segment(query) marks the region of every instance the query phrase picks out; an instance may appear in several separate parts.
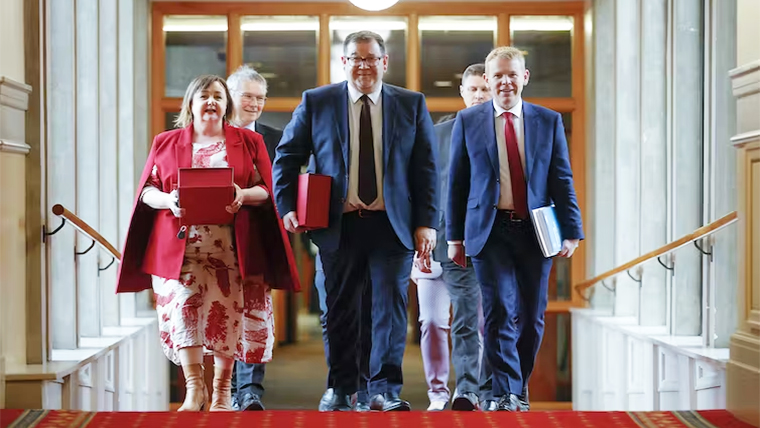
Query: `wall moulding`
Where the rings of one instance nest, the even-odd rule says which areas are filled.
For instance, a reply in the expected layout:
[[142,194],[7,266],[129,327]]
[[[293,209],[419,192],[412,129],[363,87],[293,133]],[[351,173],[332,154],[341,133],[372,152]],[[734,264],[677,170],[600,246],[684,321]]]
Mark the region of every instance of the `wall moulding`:
[[29,154],[31,148],[28,144],[21,142],[10,141],[0,140],[0,152],[16,153],[25,155]]
[[28,100],[33,88],[29,85],[14,80],[4,76],[0,76],[0,106],[6,106],[20,110],[26,111],[28,108]]
[[732,82],[732,88],[734,96],[738,98],[744,98],[755,94],[760,93],[760,59],[733,69],[729,72],[729,76]]

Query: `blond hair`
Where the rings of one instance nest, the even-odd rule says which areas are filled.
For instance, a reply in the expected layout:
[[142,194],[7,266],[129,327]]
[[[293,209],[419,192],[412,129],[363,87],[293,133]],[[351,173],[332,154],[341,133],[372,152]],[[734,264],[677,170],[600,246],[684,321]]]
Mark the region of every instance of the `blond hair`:
[[487,56],[485,61],[486,73],[488,72],[488,66],[492,59],[502,59],[511,60],[516,59],[520,61],[525,69],[525,58],[523,53],[520,49],[510,46],[503,46],[493,49]]
[[188,126],[193,122],[192,105],[192,99],[197,92],[205,90],[215,82],[219,82],[224,89],[225,94],[227,98],[227,105],[223,119],[229,123],[234,108],[232,99],[227,85],[224,79],[215,75],[201,75],[193,80],[188,86],[185,93],[180,112],[174,122],[176,128],[183,128]]

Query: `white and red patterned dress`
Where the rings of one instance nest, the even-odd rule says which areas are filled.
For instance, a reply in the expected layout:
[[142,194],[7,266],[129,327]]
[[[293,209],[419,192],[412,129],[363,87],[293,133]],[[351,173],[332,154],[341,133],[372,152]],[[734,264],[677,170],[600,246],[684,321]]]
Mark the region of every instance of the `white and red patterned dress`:
[[[262,363],[271,361],[274,341],[274,327],[273,308],[270,289],[261,276],[241,278],[239,271],[232,230],[230,225],[208,226],[188,227],[185,253],[179,280],[152,276],[152,285],[156,298],[161,340],[164,352],[171,361],[180,365],[179,350],[185,347],[205,346],[205,350],[215,352],[248,363]],[[225,141],[206,144],[193,143],[192,167],[228,167]],[[157,169],[155,165],[146,185],[162,188]]]

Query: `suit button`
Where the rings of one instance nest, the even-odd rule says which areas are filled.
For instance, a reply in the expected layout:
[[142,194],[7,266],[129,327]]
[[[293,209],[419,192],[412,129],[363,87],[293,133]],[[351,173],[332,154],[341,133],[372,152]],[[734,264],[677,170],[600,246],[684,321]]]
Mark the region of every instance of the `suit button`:
[[499,183],[500,181],[499,177],[498,179],[497,177],[496,182]]
[[341,198],[340,201],[341,204],[345,204],[346,200],[345,198]]
[[496,210],[497,209],[497,205],[493,205],[493,209]]

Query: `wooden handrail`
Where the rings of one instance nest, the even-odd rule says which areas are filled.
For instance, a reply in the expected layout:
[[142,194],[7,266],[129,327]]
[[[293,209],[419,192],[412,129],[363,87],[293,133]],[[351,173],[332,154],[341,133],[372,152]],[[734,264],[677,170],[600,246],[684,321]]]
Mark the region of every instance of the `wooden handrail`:
[[672,252],[681,247],[713,233],[732,223],[738,219],[738,213],[734,211],[721,218],[696,230],[692,233],[685,236],[664,246],[649,252],[637,258],[592,278],[575,285],[575,290],[580,293],[586,289],[596,284],[644,263],[650,260]]
[[116,250],[110,242],[109,242],[88,224],[80,218],[71,212],[60,204],[57,204],[52,207],[52,211],[54,214],[63,218],[69,222],[80,232],[91,238],[105,250],[109,252],[116,260],[120,262],[121,258],[120,252]]

